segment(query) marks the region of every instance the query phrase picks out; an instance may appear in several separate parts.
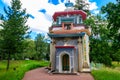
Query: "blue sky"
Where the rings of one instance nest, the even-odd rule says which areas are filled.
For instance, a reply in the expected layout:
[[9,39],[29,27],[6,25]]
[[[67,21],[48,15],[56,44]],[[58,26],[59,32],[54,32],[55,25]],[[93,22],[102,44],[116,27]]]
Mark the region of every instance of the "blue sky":
[[110,2],[116,2],[116,0],[88,0],[91,2],[96,2],[97,5],[100,10],[101,6],[103,6]]
[[[48,28],[51,26],[52,22],[52,14],[53,16],[54,12],[59,11],[63,11],[65,8],[64,3],[68,0],[20,0],[22,4],[22,8],[26,8],[28,14],[30,14],[30,18],[29,16],[28,21],[26,24],[28,24],[30,27],[31,32],[32,30],[31,37],[34,39],[36,35],[36,34],[41,33],[46,33],[48,32]],[[87,1],[90,5],[90,10],[94,13],[98,13],[101,7],[101,6],[105,5],[109,2],[115,2],[115,0],[86,0],[86,3]],[[10,1],[12,0],[0,0],[0,14],[4,14],[3,7],[9,5],[10,5]],[[72,2],[75,4],[75,0],[69,0]]]
[[2,0],[0,0],[0,13],[3,13],[3,9],[4,3],[3,4]]

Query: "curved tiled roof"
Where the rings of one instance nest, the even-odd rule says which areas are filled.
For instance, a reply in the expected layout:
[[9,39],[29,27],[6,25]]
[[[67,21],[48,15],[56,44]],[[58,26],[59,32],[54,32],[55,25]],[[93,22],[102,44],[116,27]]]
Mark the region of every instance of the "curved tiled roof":
[[65,11],[59,12],[55,12],[53,16],[54,21],[56,21],[56,18],[59,16],[64,15],[64,16],[77,14],[78,16],[80,14],[81,15],[83,20],[85,20],[87,15],[86,12],[85,12],[81,10],[74,10],[72,11]]

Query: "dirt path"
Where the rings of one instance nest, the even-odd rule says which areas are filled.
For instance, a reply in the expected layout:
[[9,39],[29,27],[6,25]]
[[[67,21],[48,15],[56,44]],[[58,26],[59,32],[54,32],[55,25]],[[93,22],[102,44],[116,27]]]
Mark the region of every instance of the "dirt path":
[[48,71],[45,70],[45,68],[40,68],[36,69],[26,72],[26,74],[25,74],[23,79],[21,80],[94,80],[94,79],[90,73],[81,73],[78,75],[67,75],[53,74],[48,74]]

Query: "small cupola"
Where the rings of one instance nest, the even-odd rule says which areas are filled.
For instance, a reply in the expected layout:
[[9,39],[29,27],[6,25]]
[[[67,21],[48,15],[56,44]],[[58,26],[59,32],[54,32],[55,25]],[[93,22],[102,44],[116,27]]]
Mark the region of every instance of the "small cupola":
[[66,8],[65,11],[69,11],[74,10],[74,5],[71,1],[70,3],[70,0],[68,0],[68,2],[65,3]]

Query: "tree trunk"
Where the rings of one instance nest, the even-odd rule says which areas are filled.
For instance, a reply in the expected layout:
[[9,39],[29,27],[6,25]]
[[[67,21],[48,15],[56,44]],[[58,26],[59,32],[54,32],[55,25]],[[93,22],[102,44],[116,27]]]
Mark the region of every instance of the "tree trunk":
[[8,55],[7,66],[6,70],[9,70],[10,60],[10,53],[8,53]]
[[118,65],[119,63],[120,61],[118,61]]

